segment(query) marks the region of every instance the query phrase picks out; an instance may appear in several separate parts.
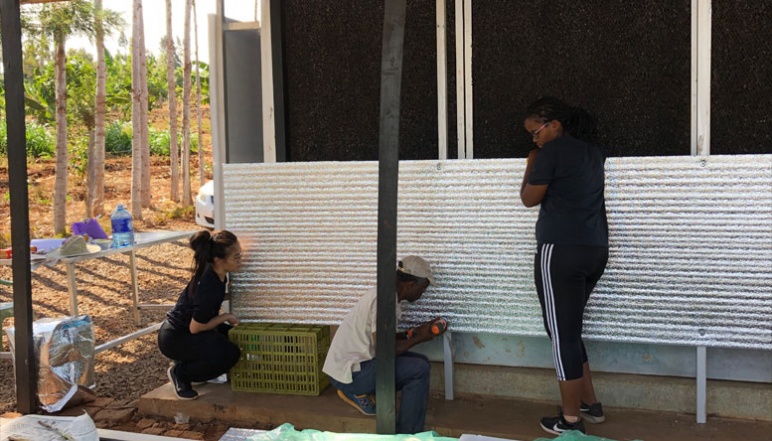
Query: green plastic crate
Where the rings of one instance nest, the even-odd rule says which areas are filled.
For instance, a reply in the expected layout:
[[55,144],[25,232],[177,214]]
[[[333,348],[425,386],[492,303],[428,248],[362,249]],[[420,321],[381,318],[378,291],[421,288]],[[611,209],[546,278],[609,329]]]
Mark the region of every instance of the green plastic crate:
[[304,395],[318,395],[330,384],[329,377],[321,371],[330,343],[330,330],[328,326],[257,323],[244,323],[229,331],[229,339],[241,349],[240,361],[230,370],[231,387],[233,391]]

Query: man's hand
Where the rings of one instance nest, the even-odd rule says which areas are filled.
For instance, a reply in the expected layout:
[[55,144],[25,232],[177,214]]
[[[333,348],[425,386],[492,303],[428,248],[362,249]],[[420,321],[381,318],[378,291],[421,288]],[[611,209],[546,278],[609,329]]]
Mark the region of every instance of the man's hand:
[[429,322],[430,330],[432,334],[436,336],[444,334],[447,329],[448,325],[447,321],[441,317],[437,317]]
[[432,321],[421,324],[408,330],[408,339],[416,343],[424,342],[431,340],[434,336],[431,331],[431,327]]

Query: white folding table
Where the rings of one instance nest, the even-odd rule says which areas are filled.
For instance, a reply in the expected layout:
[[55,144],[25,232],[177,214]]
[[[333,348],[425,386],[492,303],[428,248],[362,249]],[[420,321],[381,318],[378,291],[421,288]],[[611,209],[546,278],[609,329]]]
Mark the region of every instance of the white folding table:
[[[46,260],[34,262],[33,270],[42,263],[49,265],[64,264],[67,270],[70,299],[70,314],[74,316],[78,315],[77,289],[75,273],[75,263],[101,258],[118,253],[128,254],[130,258],[130,266],[132,286],[132,295],[134,320],[137,326],[141,326],[140,309],[168,308],[172,305],[144,304],[139,304],[139,298],[135,252],[140,249],[188,238],[196,231],[151,231],[135,233],[135,245],[119,248],[111,248],[88,254],[61,258],[56,261]],[[109,349],[122,343],[152,332],[160,328],[160,323],[151,326],[95,347],[96,353]],[[12,259],[0,259],[0,265],[12,265]]]
[[105,257],[117,253],[128,254],[130,258],[130,265],[132,284],[133,313],[136,325],[141,325],[139,310],[162,307],[161,305],[139,305],[139,298],[135,252],[139,249],[188,238],[192,235],[195,231],[151,231],[135,233],[135,245],[118,248],[111,248],[94,253],[84,255],[60,258],[58,262],[66,265],[69,283],[70,303],[70,311],[73,316],[78,315],[77,290],[75,272],[75,264],[83,261]]

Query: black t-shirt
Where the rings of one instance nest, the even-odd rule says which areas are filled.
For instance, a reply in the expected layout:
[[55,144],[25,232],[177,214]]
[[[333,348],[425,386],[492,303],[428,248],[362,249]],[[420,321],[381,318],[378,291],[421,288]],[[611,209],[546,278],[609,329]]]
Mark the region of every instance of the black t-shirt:
[[608,229],[605,206],[604,193],[605,178],[604,173],[605,153],[596,146],[564,135],[543,145],[535,161],[528,182],[532,185],[550,184],[541,203],[536,229],[537,244],[545,244],[608,246]]
[[175,329],[180,330],[189,331],[190,322],[194,317],[197,322],[205,324],[218,315],[226,292],[228,276],[224,283],[215,272],[210,268],[205,270],[200,279],[195,294],[192,298],[187,294],[192,282],[192,280],[179,296],[176,305],[171,311],[167,313],[167,322]]

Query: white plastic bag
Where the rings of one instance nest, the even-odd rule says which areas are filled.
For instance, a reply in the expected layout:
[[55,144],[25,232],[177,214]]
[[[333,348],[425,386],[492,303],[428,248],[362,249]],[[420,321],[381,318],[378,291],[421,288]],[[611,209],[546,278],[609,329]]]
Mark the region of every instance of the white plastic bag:
[[3,422],[0,426],[0,441],[5,441],[9,439],[26,439],[38,441],[99,441],[98,431],[93,421],[85,412],[84,415],[76,417],[63,417],[32,415],[27,415]]

